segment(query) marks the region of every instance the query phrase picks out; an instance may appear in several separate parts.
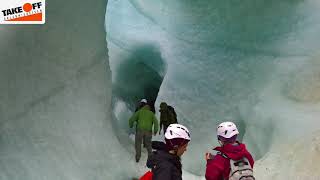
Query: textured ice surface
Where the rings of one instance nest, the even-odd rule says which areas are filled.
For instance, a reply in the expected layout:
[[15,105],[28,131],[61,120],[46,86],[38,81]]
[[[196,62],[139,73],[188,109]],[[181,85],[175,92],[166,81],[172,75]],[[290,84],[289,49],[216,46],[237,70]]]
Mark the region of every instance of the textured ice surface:
[[[0,25],[0,170],[0,180],[112,180],[116,179],[126,180],[131,176],[135,176],[135,162],[122,147],[114,134],[111,124],[110,106],[111,102],[111,75],[108,62],[106,41],[105,40],[104,17],[106,6],[106,0],[92,2],[83,0],[78,1],[65,1],[58,0],[48,2],[46,11],[47,19],[46,25]],[[123,171],[124,165],[129,166]]]
[[[200,179],[204,172],[203,152],[215,143],[214,128],[218,122],[227,119],[235,119],[241,128],[242,137],[257,158],[261,158],[256,167],[258,179],[293,179],[291,176],[297,175],[306,179],[317,179],[319,175],[317,155],[319,151],[319,132],[312,132],[319,128],[319,60],[319,14],[317,1],[243,1],[239,2],[199,1],[114,1],[110,2],[107,15],[107,24],[112,79],[119,90],[123,90],[125,80],[134,80],[134,77],[124,76],[126,70],[129,76],[135,69],[123,68],[122,63],[136,62],[143,67],[143,74],[149,75],[142,85],[152,85],[152,92],[157,91],[157,86],[161,85],[157,102],[164,100],[175,106],[181,122],[188,125],[192,131],[193,140],[183,160],[184,168],[184,179],[193,180]],[[107,61],[104,24],[105,1],[56,1],[48,2],[47,11],[47,24],[39,26],[1,26],[0,33],[0,133],[0,180],[48,180],[127,179],[141,175],[144,171],[145,151],[141,162],[137,166],[134,160],[133,143],[128,136],[127,119],[130,115],[135,99],[141,96],[138,83],[128,82],[131,86],[124,92],[134,96],[127,97],[121,91],[113,96],[113,111],[116,118],[111,122],[111,77]],[[282,174],[285,172],[291,173],[289,178]]]
[[[163,100],[175,106],[180,122],[186,124],[192,130],[192,141],[183,161],[185,170],[193,174],[200,175],[204,173],[205,165],[203,158],[203,153],[212,146],[216,145],[215,128],[218,123],[225,120],[233,120],[239,125],[242,138],[257,159],[263,158],[265,154],[284,142],[290,142],[296,138],[306,136],[319,128],[318,118],[320,114],[319,87],[320,60],[318,52],[320,45],[317,37],[320,31],[319,20],[320,14],[318,10],[320,4],[316,1],[246,1],[183,1],[157,0],[143,1],[139,0],[123,1],[111,0],[109,4],[106,16],[106,21],[111,69],[116,77],[119,72],[114,67],[126,57],[131,55],[136,46],[146,44],[156,47],[167,65],[157,101],[157,105]],[[129,114],[130,104],[123,101],[125,111]]]
[[320,149],[320,132],[319,131],[308,134],[307,138],[303,138],[299,139],[295,142],[288,143],[284,143],[266,154],[267,155],[256,164],[257,167],[255,172],[257,175],[257,179],[264,179],[269,180],[273,179],[277,180],[288,179],[295,179],[300,180],[305,179],[312,180],[316,180],[320,179],[320,168],[319,164],[320,156],[319,157]]

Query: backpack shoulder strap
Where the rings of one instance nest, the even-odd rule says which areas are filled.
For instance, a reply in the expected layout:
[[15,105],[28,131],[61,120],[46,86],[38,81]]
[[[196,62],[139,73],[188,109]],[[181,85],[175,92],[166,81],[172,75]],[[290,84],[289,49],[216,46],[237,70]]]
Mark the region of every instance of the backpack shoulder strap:
[[217,155],[220,155],[225,158],[230,160],[230,158],[225,154],[219,151],[217,151]]

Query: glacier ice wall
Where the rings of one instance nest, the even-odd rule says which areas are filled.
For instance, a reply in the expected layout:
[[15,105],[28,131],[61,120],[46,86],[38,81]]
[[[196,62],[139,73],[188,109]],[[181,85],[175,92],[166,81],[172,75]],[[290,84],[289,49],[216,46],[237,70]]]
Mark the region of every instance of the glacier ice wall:
[[[108,60],[105,37],[104,18],[107,1],[102,0],[93,2],[84,0],[76,1],[71,0],[67,1],[58,0],[54,1],[47,1],[46,12],[47,16],[45,25],[0,25],[0,124],[0,180],[73,180],[126,179],[133,174],[134,160],[130,161],[130,157],[122,148],[115,135],[111,125],[110,105],[111,101],[111,75]],[[125,173],[122,169],[123,165],[129,165]],[[128,158],[128,162],[118,160]]]
[[[292,1],[234,1],[230,2],[212,1],[146,1],[136,0],[120,1],[110,0],[106,16],[110,66],[114,76],[122,74],[116,68],[125,57],[131,56],[135,47],[145,44],[149,44],[158,48],[162,58],[167,65],[161,85],[156,104],[162,101],[166,101],[175,106],[180,121],[190,127],[192,134],[192,141],[184,160],[184,169],[194,174],[202,175],[204,171],[203,153],[212,146],[216,145],[215,126],[220,122],[226,120],[233,120],[238,124],[242,133],[240,137],[254,154],[255,158],[259,159],[280,144],[289,143],[297,138],[310,137],[312,132],[320,128],[317,118],[320,114],[319,87],[320,60],[318,52],[320,44],[317,38],[320,31],[319,20],[320,14],[318,10],[319,3],[313,0],[303,1],[296,0]],[[126,121],[130,114],[130,104],[122,101],[116,101],[123,105],[120,112],[117,105],[114,111],[116,115],[123,114],[118,121]],[[115,78],[112,83],[117,83]]]
[[[286,164],[275,160],[281,157],[292,164],[284,169],[290,172],[296,172],[298,165],[308,160],[299,175],[306,177],[305,173],[318,173],[316,158],[319,151],[317,133],[311,134],[318,126],[316,119],[319,114],[319,55],[315,53],[319,48],[319,43],[316,38],[319,31],[318,1],[257,1],[251,5],[248,0],[235,3],[180,1],[111,1],[107,14],[108,45],[110,52],[110,65],[106,51],[104,20],[106,1],[47,1],[47,23],[43,25],[35,25],[1,26],[0,35],[0,103],[0,168],[0,179],[8,180],[33,179],[124,179],[141,174],[142,170],[134,163],[132,143],[121,129],[126,123],[135,99],[150,91],[136,89],[133,97],[124,96],[120,93],[113,97],[113,114],[120,117],[116,122],[111,119],[111,68],[113,84],[121,80],[118,87],[122,90],[125,80],[133,80],[134,77],[122,76],[125,71],[133,72],[129,67],[119,69],[121,63],[127,63],[138,58],[144,75],[152,75],[141,86],[149,85],[153,86],[151,96],[158,94],[156,105],[163,100],[175,105],[181,122],[189,125],[192,131],[193,141],[184,159],[185,179],[199,179],[191,174],[203,174],[204,164],[202,157],[204,151],[215,143],[214,125],[225,119],[236,119],[243,133],[241,138],[247,143],[257,158],[271,167],[274,179],[281,179],[281,171]],[[270,171],[256,163],[261,179],[268,179]],[[290,146],[277,146],[285,141]],[[303,138],[297,142],[292,142],[296,137]]]

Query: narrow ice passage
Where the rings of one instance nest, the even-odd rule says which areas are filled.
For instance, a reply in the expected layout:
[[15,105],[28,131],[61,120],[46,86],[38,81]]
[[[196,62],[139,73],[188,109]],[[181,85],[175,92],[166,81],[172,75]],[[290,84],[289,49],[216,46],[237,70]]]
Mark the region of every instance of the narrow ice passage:
[[[142,96],[157,97],[155,103],[156,109],[161,101],[166,101],[175,106],[180,121],[190,127],[192,134],[192,142],[183,160],[185,180],[200,179],[204,172],[203,153],[212,146],[216,145],[214,129],[218,122],[228,119],[236,121],[241,128],[242,139],[254,153],[258,161],[255,169],[258,179],[263,180],[274,179],[316,179],[320,177],[319,141],[320,84],[319,44],[318,37],[320,30],[319,2],[315,0],[283,0],[226,2],[214,1],[173,1],[165,0],[149,1],[133,0],[109,1],[106,12],[106,1],[71,0],[67,1],[57,0],[47,2],[47,21],[45,25],[0,25],[0,180],[86,180],[90,179],[101,180],[124,180],[141,175],[144,170],[143,164],[136,165],[132,149],[132,142],[128,137],[125,125],[137,100]],[[137,81],[129,74],[146,76],[145,81]],[[126,83],[130,83],[130,88],[124,89]]]
[[[315,38],[320,31],[319,20],[320,15],[318,11],[319,3],[315,1],[267,1],[263,0],[255,1],[228,2],[212,1],[146,1],[134,0],[120,1],[110,0],[106,15],[106,22],[110,67],[113,73],[113,85],[118,83],[117,76],[128,75],[135,67],[125,73],[117,70],[123,60],[135,53],[134,48],[142,44],[150,44],[157,48],[167,66],[156,102],[156,109],[163,100],[174,105],[177,111],[180,122],[190,127],[193,140],[183,160],[184,171],[196,175],[203,175],[205,168],[203,153],[212,146],[217,145],[215,137],[215,127],[219,122],[227,120],[235,121],[240,128],[241,135],[240,139],[246,143],[258,161],[257,170],[259,178],[283,179],[280,166],[285,166],[278,161],[271,162],[275,157],[284,156],[284,160],[289,157],[295,159],[298,163],[285,170],[294,173],[303,157],[287,155],[295,152],[285,149],[306,139],[312,141],[314,134],[319,128],[318,118],[320,114],[320,62],[318,51],[320,44]],[[130,103],[123,99],[113,103],[122,104],[120,112],[118,105],[113,110],[119,122],[126,122],[131,114]],[[306,171],[297,173],[301,177],[309,178],[315,176]],[[275,172],[270,172],[264,168],[264,163],[258,162],[268,162],[268,166]],[[123,95],[113,94],[114,100]],[[191,179],[195,176],[188,174],[185,179]],[[311,160],[316,152],[310,153]],[[296,148],[304,148],[303,143]],[[148,58],[151,63],[154,58]]]

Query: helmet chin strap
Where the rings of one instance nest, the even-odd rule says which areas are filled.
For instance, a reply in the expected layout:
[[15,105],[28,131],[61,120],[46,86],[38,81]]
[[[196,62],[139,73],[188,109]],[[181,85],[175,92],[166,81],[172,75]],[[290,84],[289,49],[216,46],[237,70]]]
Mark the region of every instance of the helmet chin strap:
[[224,144],[222,141],[218,140],[219,143],[222,147]]
[[177,155],[177,149],[173,149],[175,150],[170,150],[169,153],[175,155]]

